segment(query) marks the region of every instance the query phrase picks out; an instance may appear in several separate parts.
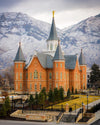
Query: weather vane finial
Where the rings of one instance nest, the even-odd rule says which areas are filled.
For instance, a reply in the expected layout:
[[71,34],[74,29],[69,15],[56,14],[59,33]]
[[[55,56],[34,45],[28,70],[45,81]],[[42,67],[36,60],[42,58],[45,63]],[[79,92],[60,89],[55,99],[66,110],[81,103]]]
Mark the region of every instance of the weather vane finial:
[[21,42],[19,42],[19,46],[21,46]]
[[52,14],[53,12],[53,18],[54,16],[55,11],[53,9]]
[[81,54],[82,52],[82,47],[81,49]]

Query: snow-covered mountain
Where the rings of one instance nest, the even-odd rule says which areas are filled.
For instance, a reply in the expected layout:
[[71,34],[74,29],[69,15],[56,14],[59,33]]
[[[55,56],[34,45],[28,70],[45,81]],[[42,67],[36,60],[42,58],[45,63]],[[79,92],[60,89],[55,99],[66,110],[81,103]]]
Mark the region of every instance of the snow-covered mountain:
[[68,29],[64,29],[62,35],[61,39],[63,44],[65,48],[65,53],[66,53],[70,54],[68,53],[74,54],[75,52],[79,54],[80,53],[80,49],[83,48],[83,51],[85,55],[87,63],[89,66],[95,62],[96,63],[100,65],[100,13],[99,15],[88,18],[87,19],[82,21],[77,24],[72,26]]
[[[36,50],[40,51],[44,49],[46,49],[46,40],[48,37],[51,25],[45,22],[40,21],[30,17],[28,15],[20,13],[10,12],[6,12],[8,13],[0,13],[0,69],[6,68],[12,64],[18,48],[18,44],[21,40],[22,44],[22,46],[23,52],[27,60],[30,55],[34,54],[35,49]],[[61,30],[57,28],[58,36],[61,40],[61,44],[65,54],[76,54],[76,53],[80,54],[80,49],[83,48],[83,51],[86,57],[87,64],[90,65],[94,63],[95,62],[99,64],[100,64],[100,19],[100,15],[96,15],[98,16],[87,18],[89,19],[84,20],[77,24],[68,28]]]

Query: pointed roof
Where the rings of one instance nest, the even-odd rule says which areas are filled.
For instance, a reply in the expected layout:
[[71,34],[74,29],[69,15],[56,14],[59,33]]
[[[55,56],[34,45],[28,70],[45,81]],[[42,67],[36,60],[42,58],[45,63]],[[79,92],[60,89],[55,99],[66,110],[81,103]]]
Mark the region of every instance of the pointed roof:
[[65,60],[65,59],[62,53],[60,45],[60,41],[58,41],[58,45],[54,56],[53,61],[56,60]]
[[79,64],[82,65],[86,65],[86,63],[85,58],[83,54],[82,50],[81,48],[81,53],[79,59]]
[[53,15],[51,28],[49,36],[47,40],[47,41],[52,40],[58,40],[56,29],[54,17],[54,12],[53,10]]
[[25,58],[21,48],[21,42],[19,42],[19,46],[16,56],[14,60],[14,62],[18,61],[22,61],[25,62]]

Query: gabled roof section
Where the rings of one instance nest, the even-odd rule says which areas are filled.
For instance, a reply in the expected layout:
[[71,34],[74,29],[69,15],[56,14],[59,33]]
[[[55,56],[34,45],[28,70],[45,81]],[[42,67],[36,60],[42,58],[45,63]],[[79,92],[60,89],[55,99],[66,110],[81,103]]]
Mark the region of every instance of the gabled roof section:
[[43,53],[37,53],[37,56],[41,65],[44,67],[42,68],[46,68],[47,66],[46,65],[46,61],[47,55]]
[[47,41],[52,40],[58,40],[56,29],[54,17],[54,12],[53,10],[53,15],[51,28],[49,36],[47,40]]
[[65,68],[68,69],[75,69],[77,57],[76,55],[66,55],[64,56],[65,60]]
[[81,48],[81,53],[79,59],[79,64],[82,65],[86,65],[86,63],[84,55],[82,51],[82,50]]
[[[39,61],[42,66],[42,67],[46,69],[46,68],[51,69],[53,68],[53,57],[50,55],[43,53],[37,53],[37,55],[36,55]],[[64,56],[65,60],[65,68],[68,69],[75,69],[77,57],[76,55],[66,55]],[[27,68],[28,68],[28,67],[31,63],[34,57],[34,56],[30,59],[29,63],[24,67]]]
[[19,46],[16,56],[14,60],[14,62],[19,61],[25,62],[25,58],[21,48],[21,42],[19,42]]
[[[53,57],[50,55],[43,53],[37,53],[36,55],[39,61],[43,68],[53,68],[53,62],[52,61]],[[31,63],[34,57],[34,56],[30,59],[29,63],[24,67],[27,68],[28,68],[28,67]]]
[[58,60],[65,60],[65,59],[62,53],[60,45],[60,41],[59,40],[58,45],[54,56],[53,61]]

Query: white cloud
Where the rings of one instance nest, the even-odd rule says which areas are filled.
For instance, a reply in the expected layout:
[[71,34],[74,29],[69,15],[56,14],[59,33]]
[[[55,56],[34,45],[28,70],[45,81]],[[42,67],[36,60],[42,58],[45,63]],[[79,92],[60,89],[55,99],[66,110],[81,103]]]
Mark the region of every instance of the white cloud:
[[45,22],[51,23],[51,18],[52,14],[51,11],[54,10],[56,11],[55,17],[56,19],[56,26],[60,28],[63,28],[74,24],[77,23],[82,20],[90,16],[91,16],[95,15],[99,13],[100,1],[100,0],[0,0],[0,11],[2,12],[6,11],[11,12],[11,11],[16,12],[21,12],[29,14],[31,16],[40,20],[47,21]]

